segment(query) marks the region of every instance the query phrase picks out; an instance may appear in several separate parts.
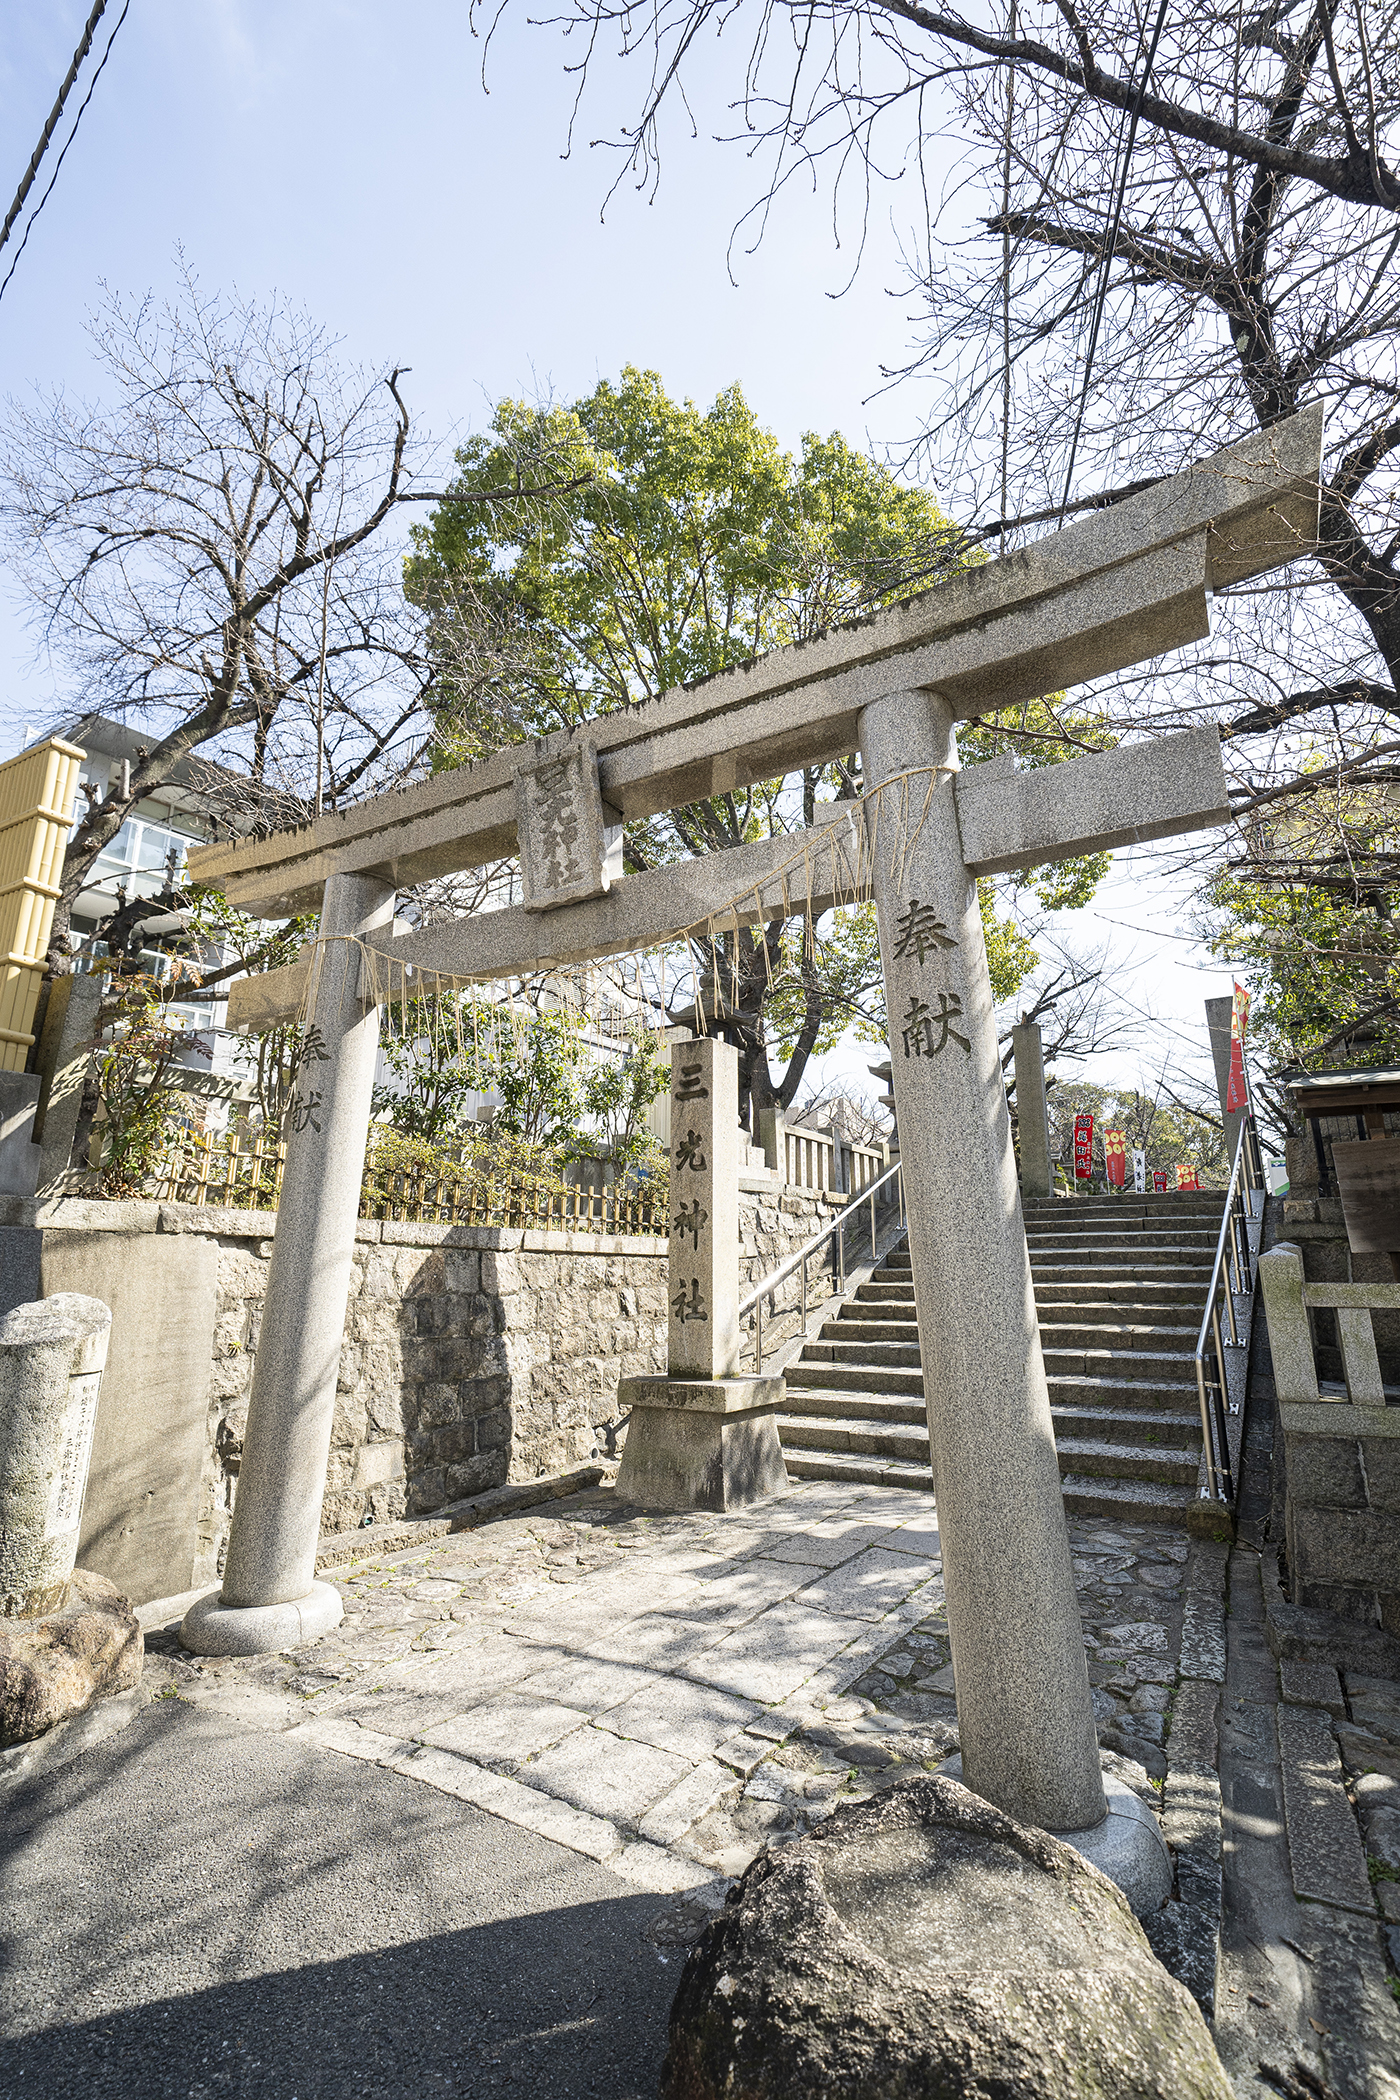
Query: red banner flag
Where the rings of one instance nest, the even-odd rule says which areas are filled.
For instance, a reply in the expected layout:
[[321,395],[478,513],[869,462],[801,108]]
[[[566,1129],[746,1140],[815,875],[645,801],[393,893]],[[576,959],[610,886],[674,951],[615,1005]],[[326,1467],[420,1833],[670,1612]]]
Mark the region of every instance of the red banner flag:
[[1247,1022],[1249,1000],[1246,992],[1236,982],[1231,1024],[1230,1063],[1226,1102],[1227,1114],[1248,1108],[1248,1089],[1243,1057],[1242,1039]]
[[1153,1193],[1166,1193],[1168,1189],[1168,1174],[1166,1169],[1152,1169]]
[[1176,1169],[1177,1190],[1199,1192],[1198,1167],[1177,1162]]
[[1121,1188],[1126,1184],[1126,1146],[1125,1133],[1118,1130],[1105,1129],[1104,1137],[1106,1177],[1110,1185]]
[[1074,1172],[1076,1179],[1088,1179],[1092,1171],[1092,1148],[1094,1117],[1090,1114],[1080,1114],[1075,1117],[1073,1138]]

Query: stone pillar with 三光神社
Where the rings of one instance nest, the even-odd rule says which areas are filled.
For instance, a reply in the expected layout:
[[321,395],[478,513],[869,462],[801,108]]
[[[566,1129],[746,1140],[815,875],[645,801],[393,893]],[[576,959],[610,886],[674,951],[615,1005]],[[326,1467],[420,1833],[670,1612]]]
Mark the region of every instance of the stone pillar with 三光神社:
[[699,1039],[672,1047],[667,1377],[629,1378],[620,1382],[620,1405],[632,1409],[617,1490],[624,1499],[654,1507],[732,1510],[788,1484],[774,1415],[785,1394],[784,1380],[741,1373],[738,1260],[738,1051],[721,1040]]

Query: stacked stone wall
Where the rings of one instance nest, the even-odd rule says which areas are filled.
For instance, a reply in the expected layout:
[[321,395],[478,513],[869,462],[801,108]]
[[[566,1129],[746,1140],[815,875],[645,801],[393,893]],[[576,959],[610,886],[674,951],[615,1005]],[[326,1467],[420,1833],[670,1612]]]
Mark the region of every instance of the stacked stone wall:
[[[321,1529],[327,1533],[432,1511],[465,1495],[619,1454],[626,1427],[616,1404],[619,1379],[666,1369],[668,1248],[662,1239],[370,1221],[358,1225]],[[143,1509],[163,1497],[162,1576],[150,1595],[210,1585],[219,1578],[236,1491],[276,1214],[186,1205],[65,1199],[37,1207],[10,1202],[3,1217],[12,1260],[22,1268],[32,1240],[41,1274],[81,1244],[86,1288],[100,1298],[107,1269],[125,1277],[124,1320],[156,1336],[168,1317],[162,1265],[141,1254],[178,1236],[205,1268],[214,1254],[215,1278],[205,1346],[182,1331],[182,1362],[209,1366],[203,1420],[197,1402],[176,1431],[165,1401],[143,1404],[143,1393],[104,1387],[104,1406],[122,1413],[121,1461],[90,1480],[82,1560],[98,1569],[120,1539],[125,1586],[142,1556]],[[747,1283],[769,1272],[841,1207],[828,1198],[774,1189],[740,1196],[740,1269]],[[187,1509],[182,1543],[172,1538],[171,1501]],[[135,1301],[132,1278],[152,1277],[149,1303]],[[824,1293],[813,1262],[812,1302]]]

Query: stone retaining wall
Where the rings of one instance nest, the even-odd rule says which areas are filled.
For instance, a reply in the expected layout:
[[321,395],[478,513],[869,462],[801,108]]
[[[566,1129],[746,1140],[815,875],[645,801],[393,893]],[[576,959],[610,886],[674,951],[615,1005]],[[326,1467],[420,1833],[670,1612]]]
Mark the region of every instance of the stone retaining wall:
[[[621,1449],[617,1381],[666,1368],[667,1248],[663,1239],[371,1221],[359,1223],[322,1520],[323,1534],[430,1511],[481,1490],[554,1472]],[[80,1561],[116,1582],[137,1602],[215,1583],[219,1576],[236,1487],[276,1213],[144,1202],[110,1203],[70,1198],[39,1206],[9,1201],[0,1213],[0,1267],[10,1303],[78,1287],[114,1306],[113,1338],[84,1516]],[[773,1189],[741,1195],[741,1274],[764,1275],[841,1207],[839,1200]]]

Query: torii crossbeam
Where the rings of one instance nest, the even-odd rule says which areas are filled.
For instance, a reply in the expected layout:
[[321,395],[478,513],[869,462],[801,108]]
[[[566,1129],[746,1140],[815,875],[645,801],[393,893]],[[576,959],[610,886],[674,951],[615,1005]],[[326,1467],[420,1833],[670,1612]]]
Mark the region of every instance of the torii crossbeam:
[[[955,722],[1162,655],[1208,634],[1210,594],[1306,555],[1316,544],[1322,417],[1312,409],[1094,516],[893,608],[642,706],[321,819],[304,830],[191,854],[190,873],[243,909],[272,916],[320,904],[319,962],[310,989],[293,973],[237,991],[235,1003],[254,1026],[310,1001],[316,1053],[298,1083],[223,1589],[188,1615],[183,1638],[201,1652],[261,1652],[334,1625],[340,1599],[312,1580],[378,1034],[377,1006],[405,964],[463,978],[494,976],[649,945],[734,908],[754,919],[818,908],[866,883],[877,904],[965,1779],[1007,1812],[1055,1831],[1081,1832],[1103,1821],[1105,1801],[976,891],[976,875],[1222,822],[1228,810],[1217,740],[1202,732],[1021,775],[1003,761],[958,774]],[[617,847],[621,822],[858,750],[878,813],[873,850],[841,815],[802,842],[774,842],[647,875],[621,876]],[[522,852],[526,902],[514,909],[395,938],[390,931],[395,888],[511,853]]]

